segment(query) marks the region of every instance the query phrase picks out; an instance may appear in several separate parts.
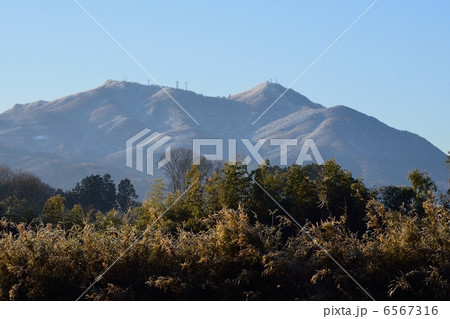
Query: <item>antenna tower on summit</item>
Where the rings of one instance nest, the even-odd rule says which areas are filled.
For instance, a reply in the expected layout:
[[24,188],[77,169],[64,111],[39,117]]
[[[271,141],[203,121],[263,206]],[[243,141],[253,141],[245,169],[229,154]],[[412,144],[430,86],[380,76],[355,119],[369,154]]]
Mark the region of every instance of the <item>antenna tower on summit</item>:
[[185,82],[185,90],[187,90],[187,88],[188,82]]
[[179,89],[179,81],[176,81],[176,89]]

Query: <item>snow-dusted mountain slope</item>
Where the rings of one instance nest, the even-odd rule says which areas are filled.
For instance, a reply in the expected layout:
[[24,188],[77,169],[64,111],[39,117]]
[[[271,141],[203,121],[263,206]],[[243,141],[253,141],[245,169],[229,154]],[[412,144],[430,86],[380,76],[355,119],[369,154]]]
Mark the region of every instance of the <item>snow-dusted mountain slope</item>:
[[[298,145],[289,147],[288,158],[290,163],[294,162],[305,139],[312,137],[324,159],[334,158],[356,176],[361,176],[368,185],[381,184],[407,184],[407,173],[415,167],[427,171],[442,188],[446,188],[448,177],[444,164],[445,154],[426,140],[412,133],[397,130],[382,123],[376,119],[344,106],[326,108],[290,89],[256,124],[252,124],[264,110],[286,90],[280,84],[262,83],[249,90],[224,98],[208,97],[188,91],[166,87],[166,91],[174,98],[198,121],[198,125],[176,105],[159,86],[109,80],[99,87],[51,101],[39,101],[22,105],[17,105],[0,115],[0,161],[14,167],[34,172],[53,186],[68,189],[86,175],[109,172],[116,181],[130,176],[142,196],[146,192],[152,177],[125,166],[125,141],[146,127],[173,138],[172,145],[192,148],[192,138],[250,139],[254,143],[259,139],[282,138],[298,139]],[[266,142],[260,152],[263,157],[269,157],[273,164],[279,163],[279,149]],[[238,142],[238,154],[248,155],[242,144]]]

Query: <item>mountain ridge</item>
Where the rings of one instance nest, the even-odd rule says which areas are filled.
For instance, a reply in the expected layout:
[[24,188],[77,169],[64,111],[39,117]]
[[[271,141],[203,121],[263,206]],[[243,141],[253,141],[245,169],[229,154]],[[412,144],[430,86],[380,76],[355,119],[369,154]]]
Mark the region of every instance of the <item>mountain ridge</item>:
[[[290,147],[288,157],[289,163],[294,162],[303,142],[310,137],[314,140],[324,159],[334,158],[346,169],[352,171],[355,176],[361,175],[368,184],[405,184],[408,171],[416,167],[428,171],[440,186],[445,189],[448,179],[444,164],[445,154],[425,139],[411,132],[398,130],[370,116],[342,104],[327,108],[294,91],[274,83],[265,82],[229,97],[212,97],[185,90],[168,87],[163,87],[200,123],[199,127],[158,85],[145,85],[130,82],[107,80],[101,85],[90,90],[76,93],[50,101],[38,101],[17,105],[0,114],[0,146],[9,148],[0,154],[0,160],[14,167],[32,171],[56,187],[70,188],[88,172],[104,172],[106,165],[118,174],[116,178],[130,177],[136,182],[141,196],[148,188],[150,177],[125,166],[125,140],[145,128],[160,132],[164,135],[172,137],[173,146],[192,148],[192,138],[250,139],[254,145],[259,139],[282,138],[298,139],[298,145]],[[280,150],[270,146],[268,142],[260,150],[276,165]],[[285,91],[284,96],[253,126],[253,121]],[[241,144],[237,153],[246,152]],[[57,172],[49,172],[52,168]]]

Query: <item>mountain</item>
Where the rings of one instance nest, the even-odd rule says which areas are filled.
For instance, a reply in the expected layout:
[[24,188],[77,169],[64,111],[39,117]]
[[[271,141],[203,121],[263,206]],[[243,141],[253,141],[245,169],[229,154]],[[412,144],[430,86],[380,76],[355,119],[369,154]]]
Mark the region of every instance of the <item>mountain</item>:
[[[444,166],[445,154],[422,137],[406,131],[400,131],[386,125],[374,118],[342,105],[325,108],[293,90],[274,83],[262,83],[249,90],[227,97],[210,97],[184,90],[165,87],[165,93],[159,86],[108,80],[102,85],[89,91],[77,93],[52,101],[39,101],[15,106],[0,115],[0,163],[6,163],[13,167],[33,172],[53,186],[69,189],[82,178],[90,174],[110,173],[117,182],[124,177],[131,177],[141,197],[148,188],[152,177],[127,167],[125,163],[125,141],[145,128],[163,133],[163,135],[172,137],[171,145],[192,149],[192,138],[209,138],[237,139],[237,153],[247,157],[249,153],[239,139],[250,139],[254,145],[259,139],[298,139],[298,145],[288,147],[288,164],[295,162],[305,139],[313,139],[324,160],[334,158],[357,177],[361,176],[368,186],[390,184],[407,184],[407,173],[414,168],[427,171],[442,189],[448,187],[448,175]],[[279,163],[280,149],[265,142],[260,152],[263,157],[268,157],[274,165]],[[256,123],[252,124],[285,90],[287,92]],[[198,126],[171,98],[177,101],[199,122]],[[225,141],[225,160],[228,156],[227,141]]]

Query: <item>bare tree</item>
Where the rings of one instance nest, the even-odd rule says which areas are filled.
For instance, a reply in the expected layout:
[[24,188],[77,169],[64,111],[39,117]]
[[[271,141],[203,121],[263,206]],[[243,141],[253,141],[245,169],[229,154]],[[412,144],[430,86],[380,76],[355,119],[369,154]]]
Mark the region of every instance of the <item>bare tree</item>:
[[1,201],[5,199],[9,196],[10,196],[12,186],[11,185],[11,180],[13,179],[14,175],[13,171],[10,168],[10,167],[5,164],[0,164],[0,201]]
[[4,164],[0,164],[0,183],[3,182],[5,183],[10,181],[13,178],[14,174],[13,172],[8,165]]
[[[193,154],[192,150],[187,149],[183,148],[176,148],[171,150],[171,161],[161,168],[164,170],[165,174],[169,181],[169,189],[172,193],[178,190],[184,190],[185,186],[185,182],[186,172],[190,169],[193,164]],[[211,174],[214,168],[212,162],[208,160],[203,156],[201,156],[200,161],[199,169],[203,177]],[[160,160],[165,156],[162,154]]]
[[30,173],[26,172],[16,172],[11,181],[13,191],[12,195],[21,200],[25,200],[26,208],[32,209],[34,211],[39,213],[47,199],[55,194],[55,189],[43,182],[36,176]]

